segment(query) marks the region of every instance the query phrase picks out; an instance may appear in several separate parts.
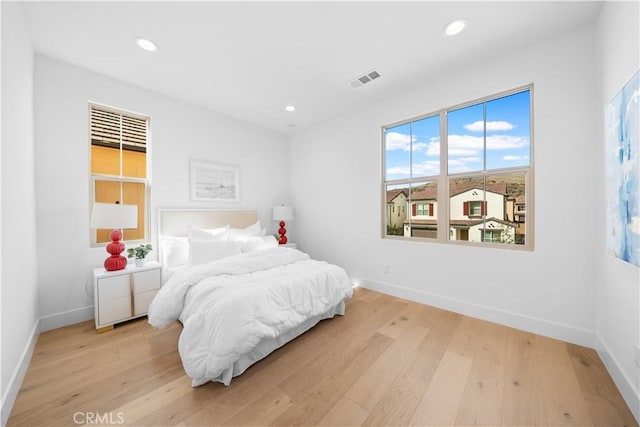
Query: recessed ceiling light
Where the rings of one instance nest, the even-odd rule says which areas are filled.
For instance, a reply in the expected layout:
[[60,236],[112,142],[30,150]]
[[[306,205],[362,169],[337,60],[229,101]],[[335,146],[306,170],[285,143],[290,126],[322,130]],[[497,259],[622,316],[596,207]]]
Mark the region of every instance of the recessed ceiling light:
[[147,51],[154,52],[158,50],[157,45],[151,40],[146,38],[140,37],[138,37],[135,39],[138,46],[143,49]]
[[289,105],[285,107],[285,110],[289,112],[292,112],[296,110],[295,106]]
[[449,23],[445,29],[445,34],[449,36],[452,36],[458,34],[464,30],[467,25],[467,21],[464,19],[457,19]]

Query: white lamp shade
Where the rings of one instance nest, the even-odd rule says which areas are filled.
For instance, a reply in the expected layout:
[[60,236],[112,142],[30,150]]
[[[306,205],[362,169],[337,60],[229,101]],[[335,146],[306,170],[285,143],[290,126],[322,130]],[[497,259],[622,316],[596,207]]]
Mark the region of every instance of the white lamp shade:
[[128,229],[137,228],[138,224],[138,207],[135,205],[130,205],[110,203],[94,203],[91,216],[90,227],[94,229]]
[[291,206],[280,205],[282,206],[277,206],[273,207],[273,221],[288,221],[293,219],[293,210]]

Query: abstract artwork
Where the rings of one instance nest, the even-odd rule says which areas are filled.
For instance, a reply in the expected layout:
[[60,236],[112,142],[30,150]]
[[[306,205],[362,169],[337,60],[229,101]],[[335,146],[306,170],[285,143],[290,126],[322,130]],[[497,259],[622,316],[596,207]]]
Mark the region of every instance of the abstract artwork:
[[640,156],[640,70],[634,75],[613,99],[606,108],[605,121],[606,143],[606,181],[607,205],[607,247],[609,252],[615,256],[640,268],[640,174],[639,170]]
[[191,200],[196,201],[239,201],[238,176],[238,168],[234,166],[197,161],[190,161],[190,168],[191,194]]

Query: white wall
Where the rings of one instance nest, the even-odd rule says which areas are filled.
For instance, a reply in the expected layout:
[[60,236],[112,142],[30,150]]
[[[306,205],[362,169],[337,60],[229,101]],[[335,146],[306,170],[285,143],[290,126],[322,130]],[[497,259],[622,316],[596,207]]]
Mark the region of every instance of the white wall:
[[[599,117],[596,109],[593,26],[588,26],[522,50],[487,59],[484,63],[452,74],[358,111],[343,115],[292,138],[290,151],[293,204],[296,209],[297,242],[314,256],[336,262],[344,266],[355,281],[371,288],[573,342],[594,346],[594,238],[593,169],[602,165],[596,151],[601,142],[593,119]],[[535,166],[535,251],[527,252],[381,239],[381,126],[513,88],[534,82]],[[567,201],[571,201],[571,214],[560,215]],[[390,274],[384,274],[384,265],[390,265]]]
[[636,418],[640,421],[640,370],[633,362],[633,344],[640,344],[640,270],[632,265],[615,258],[607,254],[605,229],[606,219],[605,212],[604,131],[603,124],[605,107],[609,102],[640,67],[640,8],[638,2],[606,2],[597,23],[597,53],[598,75],[597,87],[599,91],[597,114],[597,118],[601,125],[597,133],[599,142],[597,149],[598,163],[596,178],[598,199],[594,205],[604,207],[597,210],[597,230],[603,230],[597,234],[596,249],[597,270],[596,281],[596,330],[599,352]]
[[16,395],[33,347],[38,319],[37,302],[37,277],[36,270],[37,256],[34,177],[33,98],[33,52],[19,3],[2,2],[2,88],[1,201],[2,210],[1,221],[1,293],[1,373],[2,425],[4,425]]
[[[288,145],[285,135],[263,129],[226,116],[208,111],[120,81],[42,56],[35,55],[35,119],[37,223],[38,238],[39,306],[43,330],[93,317],[93,301],[84,290],[93,268],[101,266],[107,254],[103,248],[89,249],[89,169],[88,102],[95,102],[150,115],[152,134],[151,151],[152,161],[152,216],[151,229],[154,245],[156,241],[156,208],[181,207],[257,208],[260,221],[272,231],[271,208],[275,203],[288,202]],[[189,159],[239,165],[241,202],[229,204],[204,204],[189,202]]]

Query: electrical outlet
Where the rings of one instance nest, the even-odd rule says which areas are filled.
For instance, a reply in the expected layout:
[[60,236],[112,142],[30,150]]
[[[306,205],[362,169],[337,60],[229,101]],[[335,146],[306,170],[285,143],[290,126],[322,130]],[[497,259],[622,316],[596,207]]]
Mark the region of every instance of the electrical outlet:
[[390,265],[386,264],[385,266],[384,264],[384,272],[385,274],[389,274],[390,272]]
[[634,346],[634,362],[637,368],[640,369],[640,345],[636,344]]

